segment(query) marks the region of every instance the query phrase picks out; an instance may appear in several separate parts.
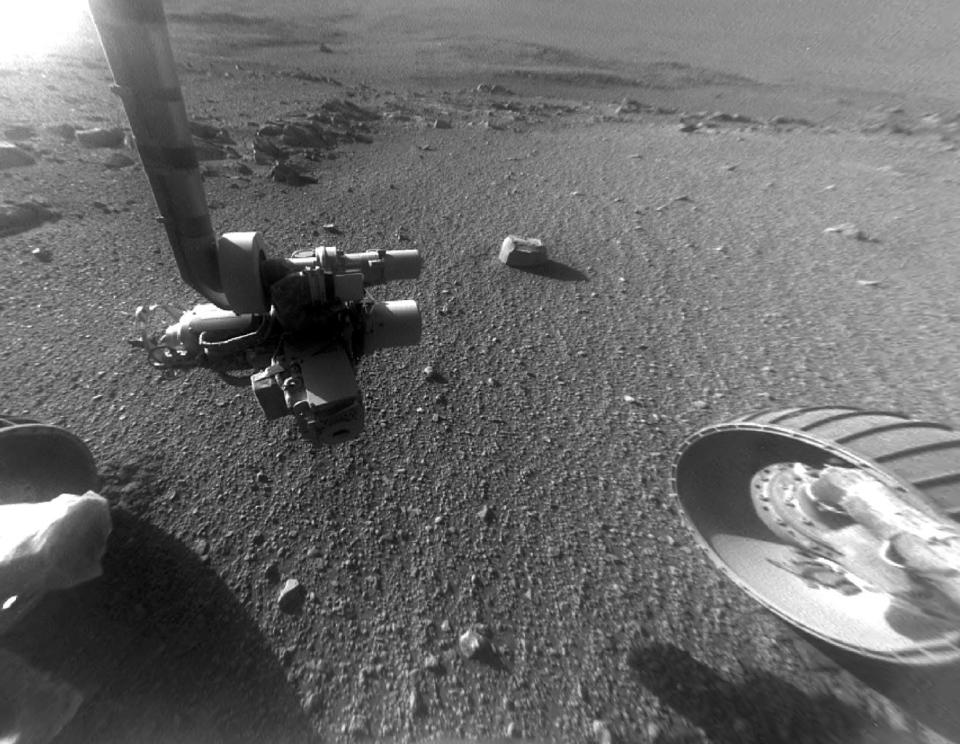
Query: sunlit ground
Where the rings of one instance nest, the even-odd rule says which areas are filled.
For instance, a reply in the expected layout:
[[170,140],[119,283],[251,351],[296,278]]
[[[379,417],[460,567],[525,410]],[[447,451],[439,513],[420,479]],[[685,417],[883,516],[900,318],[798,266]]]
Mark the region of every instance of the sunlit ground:
[[88,12],[85,0],[0,0],[0,67],[20,59],[36,59],[57,51],[76,39],[86,28]]

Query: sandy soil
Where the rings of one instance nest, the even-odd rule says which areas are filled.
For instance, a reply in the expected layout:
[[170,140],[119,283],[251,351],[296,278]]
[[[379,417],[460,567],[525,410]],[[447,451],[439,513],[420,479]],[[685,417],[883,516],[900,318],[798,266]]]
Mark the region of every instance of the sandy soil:
[[[189,305],[198,300],[177,277],[141,167],[104,168],[109,151],[83,149],[44,128],[124,123],[105,64],[92,37],[49,57],[1,70],[2,124],[36,127],[22,143],[38,157],[36,165],[0,170],[2,199],[39,198],[61,218],[1,239],[2,410],[64,424],[88,442],[100,463],[116,522],[102,581],[47,599],[24,626],[1,643],[79,686],[88,700],[58,742],[233,742],[504,737],[584,742],[599,719],[618,740],[644,742],[897,742],[960,739],[956,670],[914,675],[819,652],[747,599],[698,554],[668,491],[669,466],[681,440],[698,427],[763,407],[837,403],[904,410],[937,421],[960,421],[959,351],[949,332],[960,318],[955,299],[958,162],[945,76],[927,86],[879,85],[869,56],[831,42],[832,54],[862,61],[840,82],[817,74],[823,56],[791,83],[789,66],[717,64],[717,46],[631,58],[625,33],[603,54],[604,25],[563,47],[565,2],[552,25],[524,3],[507,24],[487,3],[474,27],[447,6],[418,2],[402,17],[330,7],[315,27],[290,6],[278,20],[256,18],[258,3],[203,6],[183,0],[168,5],[190,117],[228,128],[253,173],[243,176],[232,163],[208,164],[207,191],[218,230],[262,229],[278,255],[329,241],[319,226],[336,221],[346,250],[395,245],[401,227],[426,260],[421,281],[384,288],[380,297],[418,299],[426,321],[420,348],[380,352],[361,365],[369,425],[362,439],[332,451],[312,451],[286,422],[266,423],[252,397],[201,371],[161,375],[130,344],[133,306],[152,299]],[[275,183],[252,160],[252,135],[263,122],[310,112],[340,97],[379,113],[370,144],[345,145],[315,169],[320,184],[299,189]],[[494,260],[501,239],[511,232],[543,238],[554,263],[542,273],[511,271]],[[476,620],[490,625],[503,652],[499,666],[464,662],[456,651],[456,636]],[[302,615],[286,616],[277,607],[278,578],[297,577],[312,593]],[[873,240],[856,242],[822,232],[853,221]],[[912,20],[904,32],[937,39],[927,25]],[[478,83],[500,84],[513,93],[477,92]],[[428,364],[444,375],[444,383],[423,379]],[[46,264],[30,254],[38,246],[53,252]],[[624,111],[624,96],[648,105]],[[707,114],[743,113],[737,122]]]

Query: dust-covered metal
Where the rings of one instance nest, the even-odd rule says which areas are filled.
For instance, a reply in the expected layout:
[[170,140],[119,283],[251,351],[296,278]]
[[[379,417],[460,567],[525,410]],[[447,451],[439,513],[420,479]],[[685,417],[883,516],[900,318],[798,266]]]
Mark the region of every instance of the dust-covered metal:
[[759,602],[808,633],[858,654],[905,664],[940,664],[960,659],[960,539],[954,517],[960,510],[960,437],[948,427],[891,413],[832,407],[766,412],[701,430],[686,441],[675,463],[672,483],[693,533],[715,563]]
[[[82,440],[65,429],[18,417],[0,415],[0,506],[12,504],[32,504],[50,501],[65,493],[81,494],[99,487],[99,478],[92,454]],[[1,590],[0,592],[0,637],[23,618],[42,596],[42,592],[25,592],[12,596]]]

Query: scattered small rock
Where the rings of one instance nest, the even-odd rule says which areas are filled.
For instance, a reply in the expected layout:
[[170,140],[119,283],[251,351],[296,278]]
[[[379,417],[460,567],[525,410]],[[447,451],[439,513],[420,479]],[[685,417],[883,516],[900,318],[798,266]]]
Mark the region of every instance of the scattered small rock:
[[612,732],[606,722],[599,720],[594,720],[591,725],[592,740],[596,744],[615,744],[615,739]]
[[516,722],[510,722],[506,728],[505,733],[508,738],[519,738],[523,735],[519,726]]
[[416,685],[414,685],[409,698],[409,708],[411,716],[415,718],[418,718],[426,716],[428,712],[426,703],[424,699]]
[[192,135],[201,139],[210,140],[216,140],[225,144],[234,144],[234,142],[225,128],[198,121],[189,121],[189,128]]
[[0,237],[25,231],[36,227],[45,222],[57,220],[61,217],[59,213],[51,209],[43,202],[32,200],[27,202],[14,203],[6,202],[0,203]]
[[486,626],[478,624],[472,627],[462,634],[457,642],[460,653],[465,659],[483,661],[492,657],[495,652],[491,640],[491,633]]
[[264,576],[267,581],[271,583],[277,583],[280,581],[281,575],[279,564],[275,561],[268,564],[264,571]]
[[92,148],[116,148],[123,145],[125,136],[122,128],[94,128],[93,129],[81,130],[75,132],[76,139],[82,146]]
[[361,739],[365,738],[369,735],[367,722],[361,715],[352,715],[348,725],[344,726],[345,730],[344,733],[346,733],[352,738],[357,739]]
[[53,257],[52,251],[48,248],[44,247],[37,247],[30,252],[38,261],[45,263],[49,263]]
[[437,117],[432,124],[435,129],[452,129],[452,123],[449,118],[441,117]]
[[13,143],[5,141],[0,141],[0,169],[30,165],[36,162],[33,156]]
[[214,141],[198,138],[194,138],[193,143],[197,158],[200,162],[214,161],[218,161],[230,159],[239,159],[240,155],[238,151],[232,147]]
[[342,230],[334,223],[327,223],[322,226],[325,231],[330,234],[338,235],[342,235]]
[[306,591],[302,585],[295,579],[287,579],[277,597],[278,606],[281,611],[288,614],[296,614],[302,609],[306,596]]
[[513,95],[513,91],[505,87],[498,84],[493,84],[481,83],[476,88],[476,92],[481,93],[486,93],[500,95]]
[[547,261],[547,251],[541,240],[536,238],[526,238],[510,234],[501,245],[499,256],[499,260],[504,264],[511,267],[530,267],[540,265]]
[[424,659],[423,666],[424,670],[436,675],[439,676],[445,673],[445,668],[441,659],[437,654],[430,654]]
[[650,107],[634,99],[624,98],[614,112],[618,115],[640,113],[649,110]]
[[109,169],[117,169],[129,167],[135,164],[135,160],[121,152],[112,152],[102,164]]
[[309,714],[319,713],[323,706],[323,699],[320,693],[315,691],[308,694],[304,700],[303,705],[304,710]]
[[438,383],[442,383],[446,381],[446,378],[432,365],[428,365],[423,368],[422,372],[425,380],[429,382]]
[[269,172],[269,177],[276,182],[298,187],[310,184],[314,184],[318,183],[318,179],[305,174],[291,164],[283,162],[277,162]]
[[847,238],[867,242],[872,242],[870,237],[861,229],[852,223],[842,223],[824,229],[824,234],[835,234]]
[[768,123],[772,126],[791,126],[814,127],[815,123],[807,119],[799,117],[794,117],[779,115],[771,118]]
[[494,513],[493,508],[488,505],[484,505],[477,513],[478,518],[485,524],[491,524],[494,519]]

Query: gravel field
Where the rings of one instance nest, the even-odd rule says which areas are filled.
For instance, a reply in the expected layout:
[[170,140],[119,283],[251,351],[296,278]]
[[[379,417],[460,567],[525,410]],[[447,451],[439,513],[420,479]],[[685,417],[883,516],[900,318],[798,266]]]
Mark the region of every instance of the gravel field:
[[[380,351],[360,365],[368,425],[361,439],[328,451],[301,441],[291,421],[266,422],[251,394],[201,370],[160,373],[131,344],[134,306],[153,300],[188,306],[199,300],[179,279],[141,166],[104,167],[116,150],[84,148],[47,128],[127,125],[93,38],[39,61],[22,61],[0,70],[0,125],[33,127],[20,141],[37,163],[0,170],[0,202],[43,201],[60,219],[0,237],[6,270],[0,274],[0,410],[65,425],[91,445],[116,522],[101,580],[48,599],[1,644],[78,686],[87,701],[56,742],[247,742],[499,740],[658,742],[932,742],[960,740],[956,670],[908,673],[818,650],[716,573],[695,546],[669,490],[670,465],[683,439],[698,428],[762,408],[839,404],[891,409],[946,423],[960,421],[956,301],[958,156],[948,110],[852,108],[835,117],[800,119],[780,86],[745,94],[729,77],[711,79],[727,92],[706,112],[684,106],[704,91],[695,83],[649,89],[550,70],[542,85],[517,70],[481,78],[456,68],[444,84],[398,76],[392,86],[337,53],[301,57],[283,45],[200,52],[239,27],[235,17],[191,17],[183,2],[170,4],[189,117],[229,130],[242,159],[205,163],[205,187],[218,231],[261,229],[276,256],[331,242],[347,250],[416,247],[425,259],[422,278],[373,290],[380,299],[417,298],[425,319],[420,347]],[[348,100],[377,115],[366,143],[343,144],[313,167],[319,183],[300,188],[273,182],[253,159],[253,135],[262,124],[312,112],[331,100]],[[542,238],[552,261],[537,272],[509,269],[495,259],[507,234]],[[492,636],[493,651],[465,660],[457,639],[479,622]],[[298,613],[281,612],[277,593],[292,578],[309,592]],[[866,241],[823,232],[848,221],[864,231]]]

